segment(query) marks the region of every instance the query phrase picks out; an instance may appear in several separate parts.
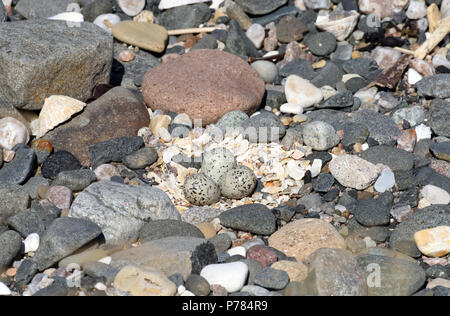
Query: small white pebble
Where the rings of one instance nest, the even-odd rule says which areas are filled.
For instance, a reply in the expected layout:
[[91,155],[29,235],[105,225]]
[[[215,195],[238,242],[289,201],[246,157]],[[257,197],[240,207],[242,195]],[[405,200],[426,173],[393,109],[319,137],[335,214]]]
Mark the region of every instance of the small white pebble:
[[95,284],[95,288],[100,291],[105,291],[107,289],[106,285],[100,282]]
[[368,143],[364,143],[363,145],[362,143],[362,149],[363,151],[368,149],[369,147]]
[[11,291],[10,290],[4,283],[0,282],[0,296],[7,296],[11,295]]
[[33,252],[37,251],[38,248],[40,243],[40,238],[38,234],[34,233],[33,233],[29,235],[28,235],[26,239],[23,241],[25,250],[24,248],[25,253]]
[[246,249],[244,247],[240,246],[236,247],[235,247],[228,250],[227,253],[231,256],[236,255],[240,255],[244,257],[246,257]]
[[408,73],[408,82],[410,85],[414,85],[415,84],[424,78],[423,77],[423,76],[418,73],[417,71],[412,68],[409,68]]
[[320,159],[314,159],[314,160],[310,168],[310,170],[312,178],[313,178],[317,177],[320,173],[322,166],[322,160]]
[[418,142],[423,139],[431,139],[432,132],[430,127],[423,124],[421,124],[415,127],[415,131],[417,136],[417,142]]

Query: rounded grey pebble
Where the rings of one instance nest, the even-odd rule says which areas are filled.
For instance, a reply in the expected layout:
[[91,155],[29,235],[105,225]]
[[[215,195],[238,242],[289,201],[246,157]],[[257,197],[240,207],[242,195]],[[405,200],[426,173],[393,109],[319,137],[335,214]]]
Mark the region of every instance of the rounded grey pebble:
[[201,170],[204,174],[212,179],[215,183],[219,183],[221,177],[225,174],[230,170],[236,167],[236,161],[232,152],[225,148],[220,147],[211,150],[206,153],[203,158],[202,166]]
[[186,289],[193,293],[197,296],[207,296],[210,292],[210,285],[206,279],[199,275],[193,274],[191,274],[186,281],[185,285]]
[[185,197],[190,203],[194,205],[201,206],[210,205],[216,203],[220,200],[220,188],[211,178],[204,174],[199,174],[193,175],[187,179],[184,185],[184,193]]
[[252,169],[245,166],[239,166],[229,171],[221,178],[220,183],[221,190],[222,196],[232,199],[241,199],[250,195],[254,192],[257,183],[257,179],[255,174]]
[[123,162],[128,168],[133,169],[142,169],[152,164],[157,161],[158,157],[158,154],[155,148],[151,147],[144,147],[146,148],[142,148],[135,152],[131,154],[126,156],[123,160]]
[[225,131],[229,129],[232,130],[236,128],[242,127],[242,125],[249,117],[247,114],[241,111],[233,111],[226,114],[221,118],[217,124],[217,126]]

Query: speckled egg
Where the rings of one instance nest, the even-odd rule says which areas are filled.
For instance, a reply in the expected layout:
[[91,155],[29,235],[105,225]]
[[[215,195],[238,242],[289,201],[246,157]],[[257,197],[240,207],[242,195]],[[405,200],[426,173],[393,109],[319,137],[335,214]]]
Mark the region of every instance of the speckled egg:
[[203,173],[211,178],[214,182],[219,183],[220,178],[230,170],[236,167],[236,161],[232,152],[225,148],[219,147],[205,153],[203,160],[201,169]]
[[222,196],[232,199],[241,199],[245,197],[250,196],[254,191],[257,184],[257,179],[255,174],[252,169],[245,166],[239,166],[229,171],[221,178],[220,185]]
[[221,196],[219,187],[211,178],[204,174],[199,173],[191,176],[186,180],[183,189],[185,198],[193,205],[201,206],[210,205],[218,202]]

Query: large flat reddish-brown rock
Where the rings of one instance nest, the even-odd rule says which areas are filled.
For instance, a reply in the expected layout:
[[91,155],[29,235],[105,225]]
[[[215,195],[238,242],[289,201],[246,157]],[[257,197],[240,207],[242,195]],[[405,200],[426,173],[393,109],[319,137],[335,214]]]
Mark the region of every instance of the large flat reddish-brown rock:
[[179,113],[187,113],[192,119],[202,119],[203,125],[215,123],[225,114],[231,111],[240,110],[250,114],[254,113],[259,107],[265,92],[264,80],[245,61],[234,55],[217,50],[195,50],[167,63],[162,64],[146,73],[142,82],[142,91],[145,101],[153,110],[157,109]]
[[121,87],[117,87],[112,89],[95,101],[87,105],[84,111],[70,120],[70,121],[57,127],[42,137],[52,143],[55,151],[64,150],[69,151],[81,161],[88,159],[88,145],[106,141],[116,137],[125,136],[136,136],[139,129],[149,125],[149,117],[148,110],[137,94],[127,89]]

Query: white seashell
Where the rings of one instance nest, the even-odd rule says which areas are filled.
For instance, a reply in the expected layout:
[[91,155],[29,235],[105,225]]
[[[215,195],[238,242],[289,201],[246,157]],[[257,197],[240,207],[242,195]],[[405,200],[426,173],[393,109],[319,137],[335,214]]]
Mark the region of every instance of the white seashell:
[[75,114],[83,110],[86,105],[86,103],[80,101],[66,96],[60,96],[56,95],[45,99],[45,102],[39,116],[39,127],[38,138],[44,136],[47,132],[51,130],[60,124],[68,120]]
[[34,233],[28,235],[27,238],[26,238],[23,243],[24,245],[24,252],[26,253],[33,252],[37,251],[38,248],[40,243],[40,238],[38,234]]
[[144,9],[146,4],[146,0],[117,0],[117,2],[122,11],[129,16],[135,16],[138,14]]
[[334,20],[330,20],[330,14],[324,11],[320,12],[317,18],[315,25],[320,29],[331,33],[340,41],[344,41],[352,32],[356,26],[359,17],[359,13],[353,10],[351,10],[349,16],[340,19]]
[[16,145],[20,143],[26,144],[29,142],[30,136],[28,130],[24,124],[16,119],[11,117],[7,117],[0,120],[0,147],[10,150]]
[[58,14],[48,18],[50,20],[57,20],[70,22],[79,23],[84,22],[84,17],[81,13],[75,12],[64,12],[59,14]]
[[305,170],[304,170],[299,166],[295,160],[290,160],[287,165],[287,167],[288,175],[295,180],[302,180],[305,175]]
[[103,15],[99,15],[94,21],[93,24],[97,25],[98,26],[104,30],[110,33],[112,33],[111,29],[114,25],[118,24],[121,20],[119,16],[115,14],[101,14]]
[[[161,1],[158,7],[160,9],[158,10],[163,10],[181,6],[193,4],[198,3],[206,2],[210,2],[212,0],[161,0]],[[215,1],[217,5],[217,3],[219,1]]]

